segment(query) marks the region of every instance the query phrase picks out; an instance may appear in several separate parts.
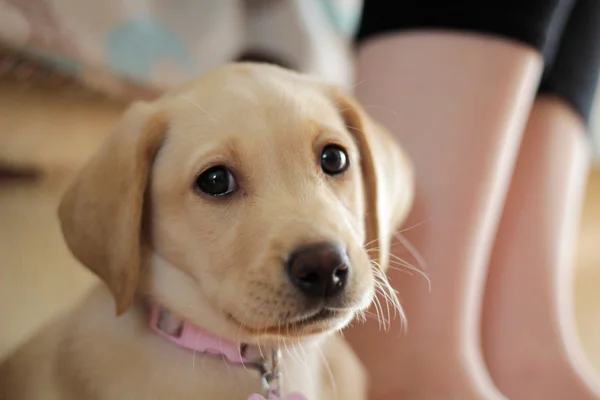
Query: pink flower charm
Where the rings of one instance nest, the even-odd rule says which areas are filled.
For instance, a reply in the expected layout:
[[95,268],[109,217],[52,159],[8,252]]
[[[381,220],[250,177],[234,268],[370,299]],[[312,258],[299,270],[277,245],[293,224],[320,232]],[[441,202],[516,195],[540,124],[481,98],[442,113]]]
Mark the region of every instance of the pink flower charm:
[[259,394],[254,394],[249,397],[248,400],[308,400],[305,396],[299,393],[293,393],[290,396],[286,397],[279,397],[271,396],[267,399],[263,396]]

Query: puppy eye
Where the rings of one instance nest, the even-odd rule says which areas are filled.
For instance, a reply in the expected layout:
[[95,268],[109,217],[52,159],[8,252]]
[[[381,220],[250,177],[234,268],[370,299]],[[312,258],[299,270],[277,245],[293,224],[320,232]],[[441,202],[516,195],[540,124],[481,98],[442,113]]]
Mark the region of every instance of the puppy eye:
[[327,145],[323,150],[321,156],[321,165],[322,169],[326,174],[331,175],[335,175],[339,174],[343,172],[348,168],[349,164],[348,158],[347,154],[344,149],[337,145]]
[[215,166],[205,171],[198,176],[195,183],[197,189],[211,196],[221,196],[230,194],[237,189],[237,184],[231,172],[226,168],[222,166]]

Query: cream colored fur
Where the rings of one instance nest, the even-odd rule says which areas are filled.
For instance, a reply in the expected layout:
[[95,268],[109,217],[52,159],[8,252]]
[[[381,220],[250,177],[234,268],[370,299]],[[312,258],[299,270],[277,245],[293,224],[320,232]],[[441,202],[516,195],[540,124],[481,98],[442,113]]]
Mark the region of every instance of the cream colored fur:
[[[300,390],[311,400],[365,400],[366,378],[359,361],[336,333],[370,305],[374,294],[374,269],[386,267],[391,236],[405,217],[412,201],[412,175],[409,163],[389,134],[371,121],[353,99],[318,80],[272,66],[257,64],[234,64],[214,70],[182,88],[166,94],[155,102],[134,104],[96,155],[89,161],[64,195],[59,211],[64,236],[75,257],[104,281],[79,306],[40,332],[0,366],[0,400],[58,400],[245,399],[260,388],[257,372],[228,364],[219,358],[190,354],[159,337],[148,329],[148,301],[160,302],[177,315],[224,338],[256,344],[279,344],[283,351],[284,391]],[[310,311],[301,294],[289,283],[281,262],[299,246],[328,240],[345,244],[351,264],[350,278],[335,318],[312,324],[294,324]],[[225,165],[233,171],[240,188],[228,198],[210,198],[193,189],[196,177],[204,170],[215,165]],[[332,142],[346,149],[351,166],[343,175],[332,178],[323,174],[319,162],[321,148]]]

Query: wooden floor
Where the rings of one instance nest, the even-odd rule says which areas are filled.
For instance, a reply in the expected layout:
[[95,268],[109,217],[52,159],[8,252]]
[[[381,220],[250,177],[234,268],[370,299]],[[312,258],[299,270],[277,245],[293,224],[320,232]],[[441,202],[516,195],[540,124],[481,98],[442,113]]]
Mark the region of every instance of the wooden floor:
[[[88,288],[93,279],[69,254],[61,238],[55,213],[59,196],[76,169],[88,158],[123,110],[123,105],[87,95],[79,91],[33,88],[12,82],[0,81],[0,159],[42,166],[47,174],[39,182],[0,184],[0,358],[13,346],[23,340],[44,322],[69,306]],[[576,260],[576,311],[582,341],[593,364],[600,370],[600,171],[596,168],[591,176]]]

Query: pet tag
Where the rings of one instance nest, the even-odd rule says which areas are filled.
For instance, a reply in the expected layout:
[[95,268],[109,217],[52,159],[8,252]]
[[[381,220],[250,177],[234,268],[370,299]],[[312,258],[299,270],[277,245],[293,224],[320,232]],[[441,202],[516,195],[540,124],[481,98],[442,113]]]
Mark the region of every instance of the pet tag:
[[280,394],[280,367],[281,353],[278,349],[274,349],[271,354],[271,365],[268,365],[268,362],[259,365],[259,369],[263,383],[263,385],[268,397],[258,394],[252,394],[247,400],[308,400],[305,396],[299,393],[292,393],[289,397],[285,397]]

